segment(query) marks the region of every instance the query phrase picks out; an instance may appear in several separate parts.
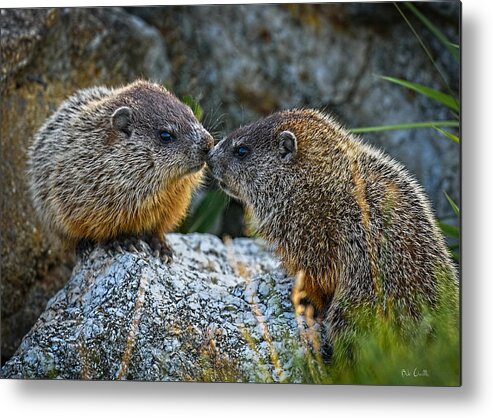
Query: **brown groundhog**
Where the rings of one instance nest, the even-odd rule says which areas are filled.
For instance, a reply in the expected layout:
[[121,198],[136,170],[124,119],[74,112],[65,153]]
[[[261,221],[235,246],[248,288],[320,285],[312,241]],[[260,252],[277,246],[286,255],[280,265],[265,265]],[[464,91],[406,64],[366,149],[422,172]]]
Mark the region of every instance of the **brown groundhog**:
[[294,110],[277,113],[235,131],[217,144],[209,154],[208,163],[214,176],[226,192],[246,203],[256,221],[258,232],[274,246],[289,274],[304,273],[304,289],[309,300],[323,317],[330,333],[336,333],[345,323],[345,310],[359,304],[375,306],[381,301],[391,300],[407,317],[418,318],[423,301],[432,307],[444,283],[458,290],[456,272],[434,218],[430,205],[421,188],[403,167],[384,154],[362,143],[329,117],[315,110]]
[[47,229],[55,232],[69,244],[103,243],[123,239],[133,249],[139,238],[148,242],[154,252],[166,261],[171,260],[171,253],[163,234],[176,226],[185,215],[193,190],[200,182],[207,153],[213,145],[212,137],[195,118],[191,109],[160,85],[140,80],[125,86],[114,89],[98,87],[81,90],[64,102],[39,130],[29,151],[28,174],[34,206],[43,224]]

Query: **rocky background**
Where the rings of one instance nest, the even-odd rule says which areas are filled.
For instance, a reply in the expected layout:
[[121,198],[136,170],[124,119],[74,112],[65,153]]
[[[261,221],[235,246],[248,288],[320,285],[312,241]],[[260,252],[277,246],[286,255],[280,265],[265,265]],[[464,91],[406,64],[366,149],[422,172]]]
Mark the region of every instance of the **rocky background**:
[[[74,264],[73,258],[50,237],[37,222],[26,191],[25,172],[26,149],[37,129],[61,101],[78,89],[98,84],[114,86],[142,77],[165,83],[180,97],[191,95],[204,109],[204,124],[219,137],[236,127],[276,110],[298,106],[316,107],[331,111],[348,127],[379,125],[451,118],[446,108],[410,91],[379,79],[378,75],[394,76],[444,90],[443,82],[404,20],[391,3],[365,4],[190,6],[173,6],[150,8],[1,9],[1,159],[0,175],[1,189],[1,334],[2,364],[10,357],[45,307],[47,301],[66,281]],[[458,202],[460,178],[459,146],[430,129],[393,131],[364,135],[365,139],[383,148],[406,165],[428,192],[439,218],[447,219],[453,214],[443,194],[444,190]],[[420,8],[454,43],[459,41],[459,3],[418,4]],[[422,26],[413,21],[456,94],[459,88],[459,67],[435,38]],[[241,220],[230,217],[216,233],[241,234]],[[231,204],[230,216],[236,207]]]

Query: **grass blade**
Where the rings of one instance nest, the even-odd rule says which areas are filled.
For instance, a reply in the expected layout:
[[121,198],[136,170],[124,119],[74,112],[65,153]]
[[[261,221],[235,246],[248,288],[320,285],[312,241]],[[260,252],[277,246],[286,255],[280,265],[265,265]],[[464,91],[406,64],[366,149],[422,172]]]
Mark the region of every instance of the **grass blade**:
[[202,233],[209,232],[223,212],[229,200],[229,199],[222,191],[212,190],[206,193],[195,209],[180,226],[179,231],[183,233],[200,232]]
[[435,128],[435,130],[437,126],[448,127],[459,127],[459,122],[451,120],[446,120],[442,121],[432,121],[418,122],[389,125],[362,127],[349,129],[350,132],[355,133],[359,133],[378,132],[392,130],[406,129],[427,128]]
[[187,95],[182,98],[182,102],[187,105],[191,108],[194,115],[197,119],[197,120],[201,121],[203,114],[203,110],[201,106],[192,96]]
[[445,105],[457,112],[459,112],[459,104],[455,98],[450,95],[444,93],[434,89],[427,87],[417,83],[411,82],[393,77],[381,76],[382,79],[386,80],[410,89],[424,95]]
[[440,222],[438,222],[438,224],[440,228],[444,235],[445,235],[452,238],[459,239],[460,237],[460,232],[458,227]]
[[445,191],[444,193],[456,216],[460,216],[460,210],[453,200],[450,197]]
[[437,63],[419,35],[414,27],[396,2],[394,2],[394,5],[405,21],[414,35],[421,46],[423,50],[430,60],[432,64],[442,80],[448,91],[450,95],[454,95],[447,80],[447,79]]
[[450,132],[443,130],[435,126],[434,128],[439,132],[441,133],[453,141],[457,143],[461,142],[460,141],[459,138],[455,135],[450,133]]
[[460,55],[458,50],[459,46],[449,41],[443,33],[425,16],[411,3],[405,1],[404,5],[425,25],[435,36],[449,51],[454,58],[458,63]]

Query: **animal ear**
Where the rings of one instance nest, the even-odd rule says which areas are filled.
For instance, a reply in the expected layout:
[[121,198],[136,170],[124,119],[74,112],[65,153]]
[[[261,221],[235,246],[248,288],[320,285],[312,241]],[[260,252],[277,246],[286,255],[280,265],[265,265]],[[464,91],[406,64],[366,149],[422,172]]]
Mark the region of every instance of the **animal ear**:
[[111,117],[111,122],[114,129],[124,132],[128,136],[130,136],[132,129],[131,130],[132,114],[132,110],[128,107],[124,106],[118,108]]
[[282,160],[286,162],[290,161],[296,157],[297,151],[297,140],[295,135],[290,131],[282,131],[278,136],[279,150]]

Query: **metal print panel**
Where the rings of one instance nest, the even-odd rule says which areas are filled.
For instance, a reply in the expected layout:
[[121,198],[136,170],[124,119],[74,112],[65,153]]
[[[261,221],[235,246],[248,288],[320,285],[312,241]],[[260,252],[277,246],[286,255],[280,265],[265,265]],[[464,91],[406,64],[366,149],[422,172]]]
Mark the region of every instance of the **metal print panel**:
[[216,5],[141,7],[2,9],[2,162],[1,337],[2,378],[270,383],[460,386],[460,337],[460,34],[461,3],[453,2],[353,3]]

